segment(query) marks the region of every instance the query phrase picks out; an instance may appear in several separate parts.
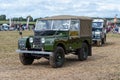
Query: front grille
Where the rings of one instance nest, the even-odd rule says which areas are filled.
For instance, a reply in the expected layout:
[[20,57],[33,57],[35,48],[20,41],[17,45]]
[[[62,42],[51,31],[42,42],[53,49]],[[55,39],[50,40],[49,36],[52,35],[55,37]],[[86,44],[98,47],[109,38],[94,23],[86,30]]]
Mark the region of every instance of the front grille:
[[35,50],[36,49],[41,49],[42,47],[41,38],[39,37],[34,37],[33,42]]
[[41,43],[41,38],[37,37],[34,37],[33,41],[34,45],[42,44]]
[[34,32],[35,37],[36,36],[40,36],[41,33],[36,31],[37,32]]
[[25,49],[26,47],[25,46],[25,42],[23,41],[19,41],[19,49]]

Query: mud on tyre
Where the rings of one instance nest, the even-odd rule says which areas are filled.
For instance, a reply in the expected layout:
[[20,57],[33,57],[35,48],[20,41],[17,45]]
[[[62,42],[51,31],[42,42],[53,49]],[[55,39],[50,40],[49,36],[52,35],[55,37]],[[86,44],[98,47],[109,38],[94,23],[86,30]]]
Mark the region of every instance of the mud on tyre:
[[31,65],[33,63],[34,59],[31,55],[31,54],[24,53],[20,53],[19,56],[19,58],[22,64],[25,65]]
[[54,68],[62,67],[64,63],[65,59],[65,53],[63,48],[61,47],[57,47],[53,53],[53,54],[50,55],[50,65]]
[[79,49],[77,53],[78,53],[78,60],[82,61],[87,60],[88,55],[89,51],[88,53],[89,49],[88,51],[88,45],[86,43],[82,43],[82,45],[81,49]]

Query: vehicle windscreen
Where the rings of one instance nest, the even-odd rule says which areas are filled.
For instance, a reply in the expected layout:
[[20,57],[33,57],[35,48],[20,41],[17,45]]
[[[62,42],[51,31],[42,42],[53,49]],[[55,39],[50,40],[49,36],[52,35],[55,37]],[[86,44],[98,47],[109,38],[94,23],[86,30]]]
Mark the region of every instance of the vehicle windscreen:
[[39,31],[48,30],[68,30],[70,26],[70,20],[38,20],[36,23],[35,30],[41,30]]
[[103,26],[103,22],[93,22],[92,25],[93,28],[97,28],[95,27],[101,28]]

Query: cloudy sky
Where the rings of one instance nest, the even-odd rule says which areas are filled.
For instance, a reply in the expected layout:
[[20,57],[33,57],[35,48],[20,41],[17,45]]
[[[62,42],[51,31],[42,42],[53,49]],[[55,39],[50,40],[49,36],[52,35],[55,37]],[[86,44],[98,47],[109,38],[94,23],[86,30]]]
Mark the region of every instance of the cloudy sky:
[[114,17],[117,13],[119,18],[120,16],[120,0],[115,1],[113,0],[0,0],[0,15],[3,14],[4,14],[8,17],[6,18],[15,17],[25,17],[29,15],[30,15],[34,18],[50,16],[57,15],[77,15],[82,16],[99,17]]

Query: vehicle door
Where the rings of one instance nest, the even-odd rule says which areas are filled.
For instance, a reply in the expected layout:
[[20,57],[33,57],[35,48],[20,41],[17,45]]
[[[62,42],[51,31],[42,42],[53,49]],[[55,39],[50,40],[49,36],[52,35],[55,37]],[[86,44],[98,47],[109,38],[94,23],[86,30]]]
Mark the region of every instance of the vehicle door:
[[78,48],[79,47],[78,43],[79,45],[80,32],[80,21],[78,20],[71,20],[69,34],[69,48],[73,49],[73,50]]

